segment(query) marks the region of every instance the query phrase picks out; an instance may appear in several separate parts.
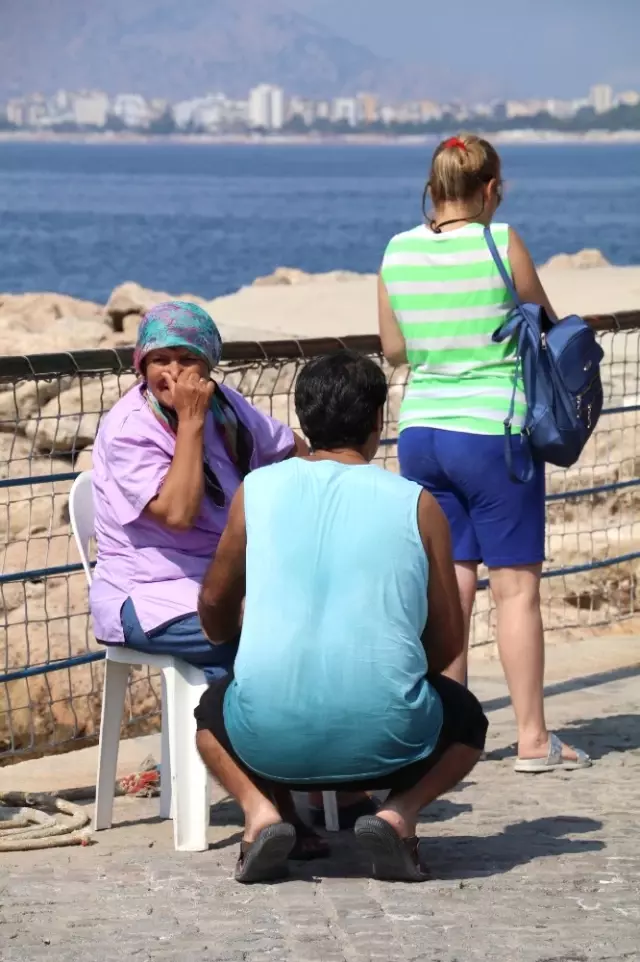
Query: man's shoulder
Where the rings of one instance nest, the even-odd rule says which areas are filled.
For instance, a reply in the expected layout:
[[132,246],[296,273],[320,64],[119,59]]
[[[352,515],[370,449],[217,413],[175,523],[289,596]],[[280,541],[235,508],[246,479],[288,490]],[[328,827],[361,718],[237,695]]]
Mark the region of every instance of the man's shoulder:
[[301,464],[307,459],[295,457],[291,457],[282,461],[275,462],[255,469],[250,472],[245,479],[245,486],[248,481],[252,485],[261,485],[269,483],[273,480],[279,483],[287,478],[296,476],[301,471]]
[[381,466],[376,464],[371,464],[369,472],[361,474],[360,479],[363,484],[375,484],[386,488],[393,493],[403,493],[418,496],[423,489],[419,484]]

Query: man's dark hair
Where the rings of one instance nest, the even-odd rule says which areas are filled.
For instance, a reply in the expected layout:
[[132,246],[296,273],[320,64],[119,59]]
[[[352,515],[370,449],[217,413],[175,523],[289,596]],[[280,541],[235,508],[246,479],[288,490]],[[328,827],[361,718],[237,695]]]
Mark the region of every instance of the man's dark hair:
[[295,408],[303,431],[314,450],[334,450],[340,448],[361,448],[378,425],[378,416],[386,401],[388,391],[385,377],[380,367],[371,359],[352,351],[344,349],[336,353],[316,358],[308,362],[299,374],[295,391]]

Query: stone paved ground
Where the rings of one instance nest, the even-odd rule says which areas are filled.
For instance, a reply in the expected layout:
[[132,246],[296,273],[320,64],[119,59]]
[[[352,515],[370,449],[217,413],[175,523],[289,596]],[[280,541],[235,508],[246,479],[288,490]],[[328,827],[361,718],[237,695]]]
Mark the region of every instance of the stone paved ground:
[[[512,720],[495,665],[485,665],[475,687],[491,710],[489,754],[463,786],[424,814],[422,856],[430,867],[433,880],[417,886],[383,884],[365,879],[349,834],[335,839],[335,858],[296,869],[290,880],[279,885],[244,888],[230,881],[240,832],[237,811],[225,800],[213,807],[210,852],[193,856],[172,852],[169,824],[155,820],[156,801],[118,799],[115,829],[98,835],[94,847],[0,856],[0,959],[4,962],[90,962],[178,960],[182,962],[349,962],[425,960],[432,962],[593,962],[640,959],[640,719],[637,712],[640,665],[628,665],[598,676],[555,686],[548,703],[550,718],[560,733],[590,751],[596,763],[590,771],[522,776],[512,772]],[[575,645],[570,663],[592,666]],[[74,766],[72,754],[59,763]]]

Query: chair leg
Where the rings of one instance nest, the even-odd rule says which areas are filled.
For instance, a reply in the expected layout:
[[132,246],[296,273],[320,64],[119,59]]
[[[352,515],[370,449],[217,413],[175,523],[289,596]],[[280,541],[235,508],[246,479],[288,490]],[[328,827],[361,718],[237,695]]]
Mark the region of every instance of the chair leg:
[[105,667],[99,749],[98,768],[96,782],[96,796],[93,825],[95,831],[111,828],[120,734],[126,692],[130,669],[130,665],[106,659]]
[[165,670],[167,680],[168,712],[174,816],[173,821],[175,850],[180,851],[203,851],[208,848],[207,833],[209,824],[210,806],[209,778],[208,773],[198,754],[195,743],[195,724],[193,712],[207,686],[202,671],[176,659],[173,666]]
[[322,793],[325,818],[325,822],[326,830],[330,832],[339,832],[340,828],[339,821],[339,817],[336,792],[331,791]]
[[171,767],[167,687],[164,671],[162,675],[161,708],[161,749],[160,770],[161,786],[160,809],[160,818],[169,819],[173,817],[173,801]]

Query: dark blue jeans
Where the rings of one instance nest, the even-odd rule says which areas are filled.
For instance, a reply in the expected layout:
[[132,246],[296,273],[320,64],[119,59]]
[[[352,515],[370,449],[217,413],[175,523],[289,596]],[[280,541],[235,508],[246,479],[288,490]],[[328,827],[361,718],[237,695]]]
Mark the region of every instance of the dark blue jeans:
[[238,648],[238,640],[219,646],[213,646],[204,635],[197,613],[190,614],[161,626],[146,634],[141,626],[132,601],[129,597],[121,608],[121,621],[125,638],[125,644],[145,653],[177,657],[190,664],[203,670],[208,682],[219,680],[227,676],[232,670]]

